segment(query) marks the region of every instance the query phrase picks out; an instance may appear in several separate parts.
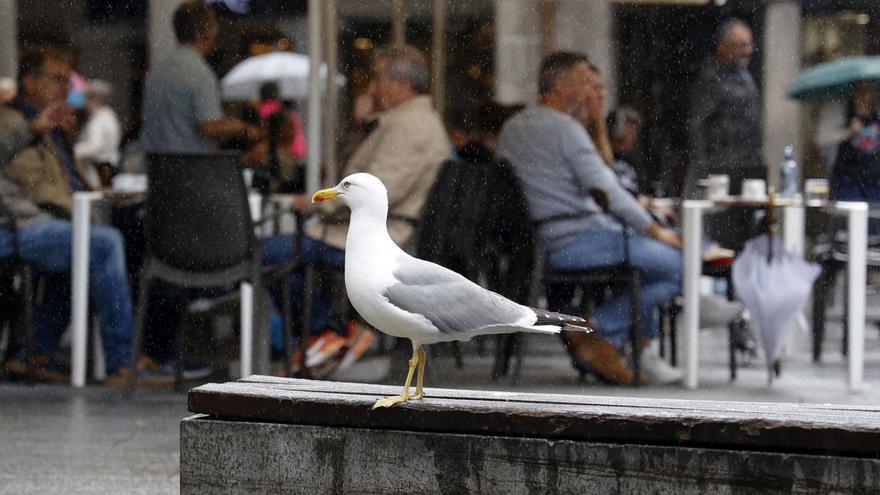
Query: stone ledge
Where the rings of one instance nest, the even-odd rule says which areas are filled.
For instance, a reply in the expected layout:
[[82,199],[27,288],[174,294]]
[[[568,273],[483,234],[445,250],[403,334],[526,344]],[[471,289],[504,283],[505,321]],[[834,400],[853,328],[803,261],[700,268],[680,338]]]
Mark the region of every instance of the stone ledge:
[[629,494],[636,493],[698,494],[715,493],[876,493],[880,479],[880,461],[873,459],[631,444],[614,444],[584,441],[430,432],[422,432],[217,420],[201,415],[185,419],[181,425],[181,494],[247,494],[330,493],[349,494],[515,494],[538,493],[570,494],[601,493]]
[[707,448],[874,458],[880,457],[880,407],[818,404],[784,404],[533,394],[464,390],[426,389],[426,399],[379,410],[370,409],[376,398],[399,393],[400,387],[251,376],[236,382],[203,385],[189,392],[189,410],[212,418],[303,425],[482,435],[697,448]]

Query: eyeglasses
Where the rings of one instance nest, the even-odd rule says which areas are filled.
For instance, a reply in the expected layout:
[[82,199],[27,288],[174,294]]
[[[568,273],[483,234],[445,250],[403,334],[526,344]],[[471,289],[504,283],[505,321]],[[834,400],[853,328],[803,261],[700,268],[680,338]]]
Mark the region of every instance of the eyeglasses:
[[43,72],[37,72],[36,76],[40,78],[45,79],[57,84],[70,84],[70,79],[69,75],[57,74],[47,74]]

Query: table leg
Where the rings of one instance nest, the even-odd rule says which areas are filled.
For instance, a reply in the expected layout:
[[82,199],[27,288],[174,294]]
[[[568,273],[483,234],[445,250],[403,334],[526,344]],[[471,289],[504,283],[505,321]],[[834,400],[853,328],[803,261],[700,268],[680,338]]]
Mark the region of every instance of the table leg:
[[251,375],[253,370],[253,341],[254,305],[254,292],[255,288],[249,283],[241,283],[240,338],[241,377],[244,378]]
[[684,306],[683,311],[685,329],[683,342],[685,373],[685,386],[690,389],[696,389],[698,384],[699,353],[699,302],[700,280],[702,273],[701,250],[704,208],[699,202],[691,201],[685,201],[683,207],[683,258],[684,262],[683,285]]
[[865,202],[848,205],[849,257],[848,262],[848,288],[849,296],[847,301],[849,314],[847,331],[849,335],[848,346],[849,385],[852,392],[859,392],[862,388],[864,361],[864,341],[865,325],[867,230],[868,226],[867,217],[868,210]]
[[71,308],[72,344],[71,369],[71,383],[73,387],[80,388],[85,387],[86,377],[86,360],[89,290],[89,246],[91,210],[93,201],[99,198],[101,194],[93,193],[74,193],[72,232],[72,259],[71,278],[72,304]]
[[784,208],[784,230],[783,234],[784,244],[787,250],[792,253],[803,256],[804,252],[805,226],[805,208],[802,206],[789,206]]

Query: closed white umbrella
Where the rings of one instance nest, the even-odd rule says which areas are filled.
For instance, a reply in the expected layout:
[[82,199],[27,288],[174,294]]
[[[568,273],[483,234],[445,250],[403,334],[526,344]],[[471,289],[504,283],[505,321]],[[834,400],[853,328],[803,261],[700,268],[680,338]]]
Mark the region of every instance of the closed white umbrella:
[[786,250],[781,240],[777,238],[768,239],[768,235],[762,235],[746,243],[742,253],[737,257],[732,267],[732,277],[737,296],[745,305],[753,316],[752,320],[758,330],[769,373],[768,378],[772,379],[774,367],[779,359],[785,334],[792,326],[792,321],[802,309],[808,298],[814,282],[820,271],[818,264],[808,262],[801,257]]
[[[308,56],[291,52],[274,52],[247,58],[232,68],[221,80],[221,89],[224,100],[251,100],[259,97],[259,89],[266,82],[277,82],[282,99],[297,100],[306,99],[309,95],[309,79],[310,65]],[[319,73],[322,83],[326,76],[326,64],[321,64]],[[345,80],[343,76],[337,76],[337,83],[344,84]]]

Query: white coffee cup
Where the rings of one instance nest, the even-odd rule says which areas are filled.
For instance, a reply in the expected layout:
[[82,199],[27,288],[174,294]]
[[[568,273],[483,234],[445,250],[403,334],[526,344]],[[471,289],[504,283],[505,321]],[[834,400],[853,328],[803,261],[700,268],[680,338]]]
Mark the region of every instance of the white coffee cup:
[[742,183],[742,190],[741,195],[742,199],[753,200],[761,200],[766,199],[766,182],[762,179],[744,179]]
[[700,181],[700,185],[705,186],[705,198],[713,200],[726,198],[729,193],[729,176],[722,174],[713,174]]
[[827,179],[819,178],[811,178],[805,180],[804,190],[805,194],[805,199],[808,201],[824,201],[828,200],[829,192],[829,182]]

